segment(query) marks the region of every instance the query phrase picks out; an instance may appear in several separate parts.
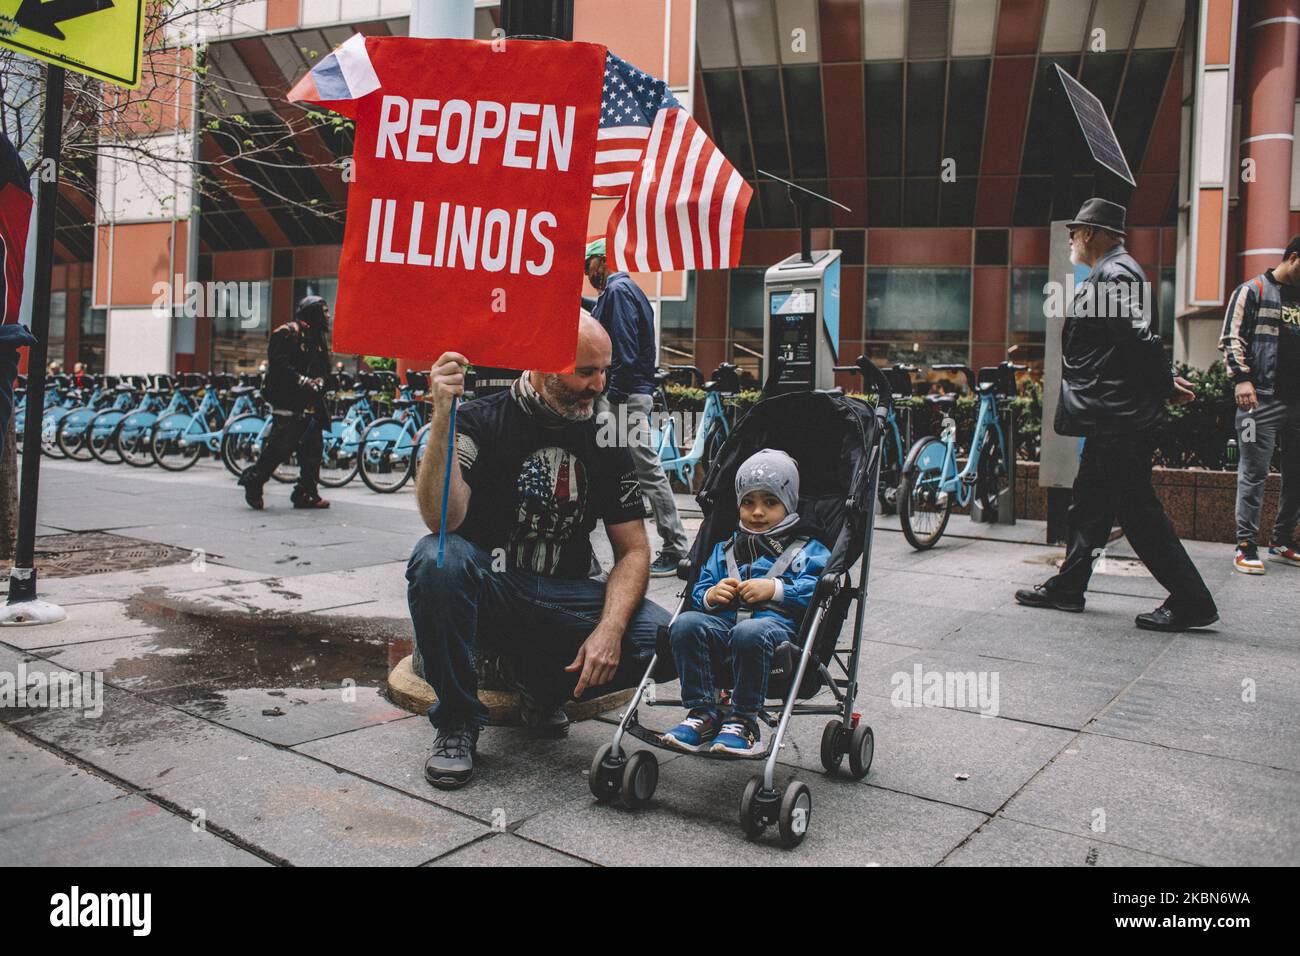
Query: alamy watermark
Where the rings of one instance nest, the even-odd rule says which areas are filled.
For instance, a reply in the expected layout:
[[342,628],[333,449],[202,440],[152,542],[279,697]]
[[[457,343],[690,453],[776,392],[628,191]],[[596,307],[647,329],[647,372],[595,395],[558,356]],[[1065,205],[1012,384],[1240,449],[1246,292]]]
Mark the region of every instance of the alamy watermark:
[[29,669],[26,662],[19,662],[16,672],[0,671],[0,707],[80,709],[86,717],[99,718],[103,712],[103,672],[78,672],[58,670],[45,671]]
[[1048,318],[1062,318],[1068,315],[1081,318],[1127,318],[1136,325],[1149,322],[1152,315],[1153,291],[1149,280],[1140,283],[1107,281],[1076,283],[1074,276],[1069,274],[1063,282],[1054,280],[1044,283],[1043,315]]
[[918,662],[909,673],[902,670],[891,675],[891,702],[896,708],[915,707],[936,707],[954,709],[976,709],[982,717],[997,717],[999,712],[999,672],[925,671]]
[[183,281],[182,274],[176,274],[172,282],[160,281],[154,283],[151,290],[155,297],[152,306],[153,314],[159,318],[176,313],[192,318],[202,317],[224,319],[239,319],[240,329],[249,330],[263,327],[262,292],[263,283],[254,281]]
[[630,409],[624,404],[619,404],[606,411],[598,412],[596,416],[597,428],[596,440],[598,447],[658,446],[667,433],[675,447],[690,447],[703,418],[703,412],[679,410],[671,411],[652,410],[648,413]]

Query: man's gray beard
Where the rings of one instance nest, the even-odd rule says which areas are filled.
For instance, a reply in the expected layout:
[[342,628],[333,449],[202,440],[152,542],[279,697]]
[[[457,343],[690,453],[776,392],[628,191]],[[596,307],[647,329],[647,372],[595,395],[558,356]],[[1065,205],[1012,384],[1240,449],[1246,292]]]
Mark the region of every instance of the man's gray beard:
[[1072,247],[1070,253],[1070,262],[1075,265],[1082,264],[1080,260],[1078,250]]
[[546,398],[554,411],[568,421],[578,422],[585,421],[591,418],[594,412],[594,402],[584,408],[566,401],[573,393],[566,389],[560,380],[558,375],[548,374],[543,381],[544,393]]

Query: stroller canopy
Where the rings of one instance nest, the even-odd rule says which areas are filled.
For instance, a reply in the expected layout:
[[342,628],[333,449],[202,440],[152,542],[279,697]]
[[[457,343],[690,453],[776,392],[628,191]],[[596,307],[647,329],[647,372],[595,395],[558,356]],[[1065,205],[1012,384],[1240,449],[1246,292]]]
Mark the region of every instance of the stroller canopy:
[[749,456],[765,448],[782,449],[796,461],[800,476],[799,514],[816,522],[826,533],[823,542],[832,552],[824,573],[842,573],[860,558],[864,546],[871,501],[871,455],[876,452],[880,430],[873,407],[859,400],[825,392],[795,392],[768,398],[755,405],[736,427],[712,463],[703,488],[696,497],[705,515],[691,552],[692,584],[707,560],[715,544],[735,531],[740,521],[734,487],[736,471]]

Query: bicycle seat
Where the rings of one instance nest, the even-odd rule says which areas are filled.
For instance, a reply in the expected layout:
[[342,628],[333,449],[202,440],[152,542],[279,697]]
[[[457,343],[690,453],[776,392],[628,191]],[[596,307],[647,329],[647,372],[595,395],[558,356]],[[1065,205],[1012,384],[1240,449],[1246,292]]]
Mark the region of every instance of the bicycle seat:
[[948,394],[932,394],[924,396],[924,400],[929,404],[940,407],[946,407],[954,405],[958,397],[954,394]]
[[239,385],[229,389],[229,395],[239,396],[251,393],[257,390],[254,386],[248,385]]

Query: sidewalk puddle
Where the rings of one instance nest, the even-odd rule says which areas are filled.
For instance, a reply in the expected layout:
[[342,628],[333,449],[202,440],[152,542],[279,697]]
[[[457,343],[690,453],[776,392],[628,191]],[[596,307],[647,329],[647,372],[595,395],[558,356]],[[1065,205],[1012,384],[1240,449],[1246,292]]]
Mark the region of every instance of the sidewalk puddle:
[[[193,606],[155,586],[128,600],[126,615],[160,630],[132,640],[97,642],[107,657],[98,663],[107,681],[156,700],[164,700],[193,714],[235,726],[262,737],[275,738],[290,728],[259,732],[258,727],[273,724],[316,725],[346,719],[337,704],[364,722],[393,707],[377,696],[392,666],[411,651],[410,623],[392,619],[320,615],[225,612]],[[96,642],[79,646],[80,653],[94,653]]]

